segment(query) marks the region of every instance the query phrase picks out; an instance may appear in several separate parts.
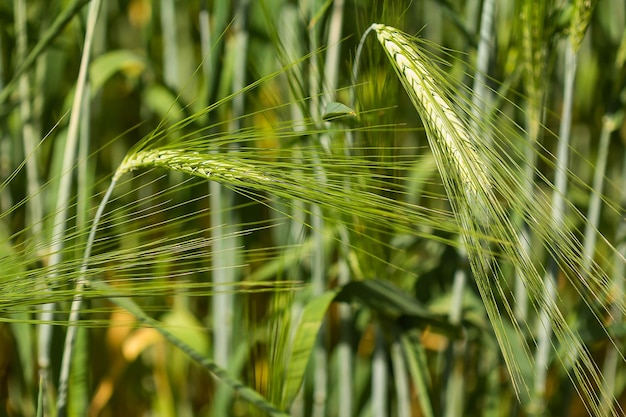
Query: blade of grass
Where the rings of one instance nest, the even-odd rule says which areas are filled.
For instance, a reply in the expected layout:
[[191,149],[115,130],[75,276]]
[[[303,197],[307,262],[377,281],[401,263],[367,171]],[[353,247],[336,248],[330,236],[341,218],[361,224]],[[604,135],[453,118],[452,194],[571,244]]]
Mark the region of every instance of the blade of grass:
[[282,395],[281,408],[288,409],[290,408],[302,384],[305,372],[320,330],[325,316],[329,306],[336,296],[336,291],[329,290],[321,295],[316,296],[306,303],[303,309],[301,316],[297,325],[289,355],[288,361],[285,365],[286,372],[284,388]]
[[280,410],[257,392],[230,375],[213,361],[200,354],[169,331],[155,319],[147,315],[132,299],[116,297],[116,291],[103,282],[99,281],[93,281],[89,283],[89,287],[110,295],[109,299],[114,303],[130,312],[139,320],[150,327],[155,329],[160,333],[171,343],[178,348],[193,360],[202,366],[222,382],[229,386],[247,401],[272,416],[279,417],[288,417],[288,414]]

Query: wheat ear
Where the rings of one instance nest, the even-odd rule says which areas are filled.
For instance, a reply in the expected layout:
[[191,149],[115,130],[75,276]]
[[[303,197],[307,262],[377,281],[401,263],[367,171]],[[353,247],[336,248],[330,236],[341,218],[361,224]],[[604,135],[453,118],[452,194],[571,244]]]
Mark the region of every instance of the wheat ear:
[[421,54],[403,34],[394,28],[380,24],[375,24],[371,27],[376,33],[380,42],[392,61],[402,83],[407,91],[412,102],[420,114],[424,116],[425,127],[437,136],[443,146],[442,150],[447,160],[454,161],[450,165],[455,169],[470,201],[474,201],[481,192],[478,188],[489,189],[489,181],[488,176],[471,139],[467,126],[456,114],[440,92],[441,89],[424,65],[425,59]]
[[[528,390],[521,375],[518,363],[514,359],[514,353],[502,322],[496,300],[498,295],[502,296],[501,284],[493,276],[488,244],[483,237],[489,233],[488,224],[497,218],[489,220],[494,206],[497,217],[502,218],[502,212],[497,210],[498,204],[491,191],[490,180],[473,142],[468,127],[452,109],[441,88],[424,64],[428,59],[414,46],[409,37],[395,28],[380,24],[374,24],[369,28],[376,33],[411,101],[423,120],[429,142],[458,221],[467,232],[463,234],[470,262],[488,314],[498,340],[516,391],[523,386]],[[501,242],[511,242],[507,238]],[[529,361],[531,355],[526,351]]]
[[[523,273],[529,296],[537,311],[543,310],[547,312],[555,334],[563,350],[560,357],[563,364],[569,368],[570,378],[580,384],[579,390],[588,400],[587,407],[595,416],[600,412],[598,388],[603,389],[603,378],[578,334],[568,325],[555,300],[542,297],[544,285],[541,276],[526,252],[518,250],[521,246],[516,232],[491,188],[490,178],[472,139],[475,137],[455,112],[444,91],[426,66],[429,60],[414,44],[409,36],[392,27],[380,24],[373,24],[368,31],[373,30],[393,65],[400,80],[416,109],[423,119],[430,145],[437,162],[457,218],[467,232],[463,234],[474,275],[516,391],[523,387],[530,393],[519,367],[519,354],[513,349],[497,303],[498,298],[506,300],[505,282],[506,278],[498,265],[493,262],[485,237],[491,235],[506,255]],[[527,358],[532,361],[510,306],[504,302],[504,311],[515,328]]]
[[227,159],[219,158],[220,154],[206,154],[193,151],[156,149],[152,149],[129,154],[118,168],[115,175],[115,181],[126,173],[144,167],[161,167],[221,182],[225,182],[232,185],[248,185],[252,184],[263,185],[279,182],[279,180],[268,177],[252,166],[242,161],[234,161],[231,156]]

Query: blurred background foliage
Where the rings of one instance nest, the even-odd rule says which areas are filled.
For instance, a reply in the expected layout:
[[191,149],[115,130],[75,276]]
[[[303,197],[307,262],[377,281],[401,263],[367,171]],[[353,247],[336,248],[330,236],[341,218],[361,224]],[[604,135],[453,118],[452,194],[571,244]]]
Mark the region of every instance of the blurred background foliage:
[[[0,399],[0,416],[55,415],[70,306],[91,220],[113,173],[131,148],[152,135],[168,147],[193,146],[215,154],[233,155],[279,177],[316,179],[315,187],[289,198],[253,184],[216,184],[171,170],[138,170],[118,185],[99,228],[88,277],[106,282],[123,298],[131,298],[159,323],[149,325],[111,301],[113,295],[96,289],[86,297],[72,360],[67,416],[175,416],[264,415],[269,410],[251,403],[167,341],[157,329],[165,329],[291,416],[413,416],[588,415],[555,352],[548,359],[546,383],[538,390],[532,364],[519,362],[531,392],[515,394],[475,283],[457,279],[470,270],[423,126],[378,43],[366,41],[356,81],[351,73],[360,36],[374,21],[396,27],[425,39],[448,92],[459,97],[455,103],[471,103],[475,79],[488,89],[477,130],[520,128],[510,143],[524,150],[526,140],[540,144],[536,153],[537,187],[550,188],[556,165],[559,127],[565,82],[564,45],[580,28],[567,173],[575,184],[565,194],[575,236],[583,240],[585,226],[573,212],[588,213],[598,160],[605,164],[600,203],[610,208],[599,216],[594,258],[603,264],[614,264],[615,297],[623,297],[626,130],[623,120],[626,47],[626,1],[599,2],[508,0],[393,0],[104,0],[98,8],[83,103],[77,109],[75,96],[92,3],[85,0],[0,0]],[[601,370],[611,368],[605,414],[624,415],[625,387],[621,315],[600,317],[601,325],[580,305],[611,302],[576,292],[562,276],[557,282],[569,324],[578,331]],[[481,19],[494,6],[492,31],[487,30],[488,59],[479,58]],[[398,219],[410,205],[420,206],[419,223],[409,227]],[[79,115],[76,149],[66,150],[73,111]],[[528,335],[535,332],[538,312],[518,315]],[[574,26],[579,3],[591,7],[587,27]],[[388,203],[381,212],[358,205],[372,194]],[[335,122],[323,121],[329,103],[341,102]],[[62,206],[68,210],[60,236],[54,232]],[[62,179],[70,176],[69,199],[61,198]],[[48,324],[54,324],[49,342],[42,334]],[[52,303],[54,315],[46,317],[43,305]],[[503,309],[516,301],[498,300]],[[547,264],[545,253],[533,261]]]

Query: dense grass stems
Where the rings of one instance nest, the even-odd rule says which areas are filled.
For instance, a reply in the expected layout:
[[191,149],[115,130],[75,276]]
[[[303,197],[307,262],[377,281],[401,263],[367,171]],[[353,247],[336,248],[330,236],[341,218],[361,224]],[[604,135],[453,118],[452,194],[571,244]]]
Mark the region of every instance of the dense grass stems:
[[[624,416],[624,272],[626,268],[624,122],[625,5],[620,2],[558,1],[260,0],[256,1],[160,0],[34,2],[14,0],[0,5],[0,415],[32,417],[37,415],[290,416],[297,417],[538,415]],[[560,52],[566,44],[577,65],[565,65]]]

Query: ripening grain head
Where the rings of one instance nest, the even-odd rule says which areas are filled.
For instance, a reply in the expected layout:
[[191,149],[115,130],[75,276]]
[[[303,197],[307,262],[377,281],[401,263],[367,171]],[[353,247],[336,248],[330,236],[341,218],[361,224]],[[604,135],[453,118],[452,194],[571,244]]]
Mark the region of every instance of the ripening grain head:
[[468,129],[464,122],[459,118],[444,98],[445,94],[441,88],[424,65],[425,59],[408,38],[402,33],[391,27],[375,23],[372,27],[393,64],[395,69],[411,100],[423,117],[426,128],[430,131],[429,140],[436,138],[431,144],[434,152],[439,152],[457,172],[457,179],[463,186],[466,192],[466,196],[472,202],[478,202],[480,196],[489,186],[488,176],[476,150]]
[[122,163],[115,174],[117,179],[127,172],[144,167],[161,167],[217,181],[245,185],[253,183],[263,185],[277,181],[260,172],[252,166],[241,161],[235,161],[230,158],[225,158],[219,154],[207,154],[194,151],[178,150],[152,149],[154,150],[143,150],[129,155]]
[[[519,354],[523,353],[530,362],[534,364],[525,344],[525,335],[519,327],[515,328],[515,338],[507,327],[516,324],[508,297],[507,278],[497,261],[492,258],[490,244],[484,237],[490,236],[509,261],[520,271],[531,302],[536,312],[545,311],[549,316],[550,325],[561,347],[558,357],[568,368],[570,378],[578,384],[577,388],[588,402],[587,408],[598,415],[600,400],[597,387],[603,387],[602,377],[577,331],[569,326],[556,300],[544,296],[546,289],[541,272],[521,248],[518,233],[492,189],[492,185],[505,194],[510,194],[505,185],[493,182],[497,178],[505,178],[509,175],[491,177],[476,147],[480,142],[454,110],[451,99],[446,94],[444,77],[423,52],[419,50],[410,37],[394,28],[380,24],[373,24],[369,30],[375,31],[401,82],[424,123],[431,148],[436,159],[457,219],[463,226],[463,236],[473,274],[516,389],[524,388],[528,391],[527,381],[521,371]],[[560,235],[555,235],[557,240],[546,244],[567,245]],[[530,204],[521,197],[517,197],[516,202],[526,207]],[[504,322],[504,316],[511,320],[507,326]],[[543,214],[535,210],[538,217]],[[513,344],[519,345],[514,350]]]

